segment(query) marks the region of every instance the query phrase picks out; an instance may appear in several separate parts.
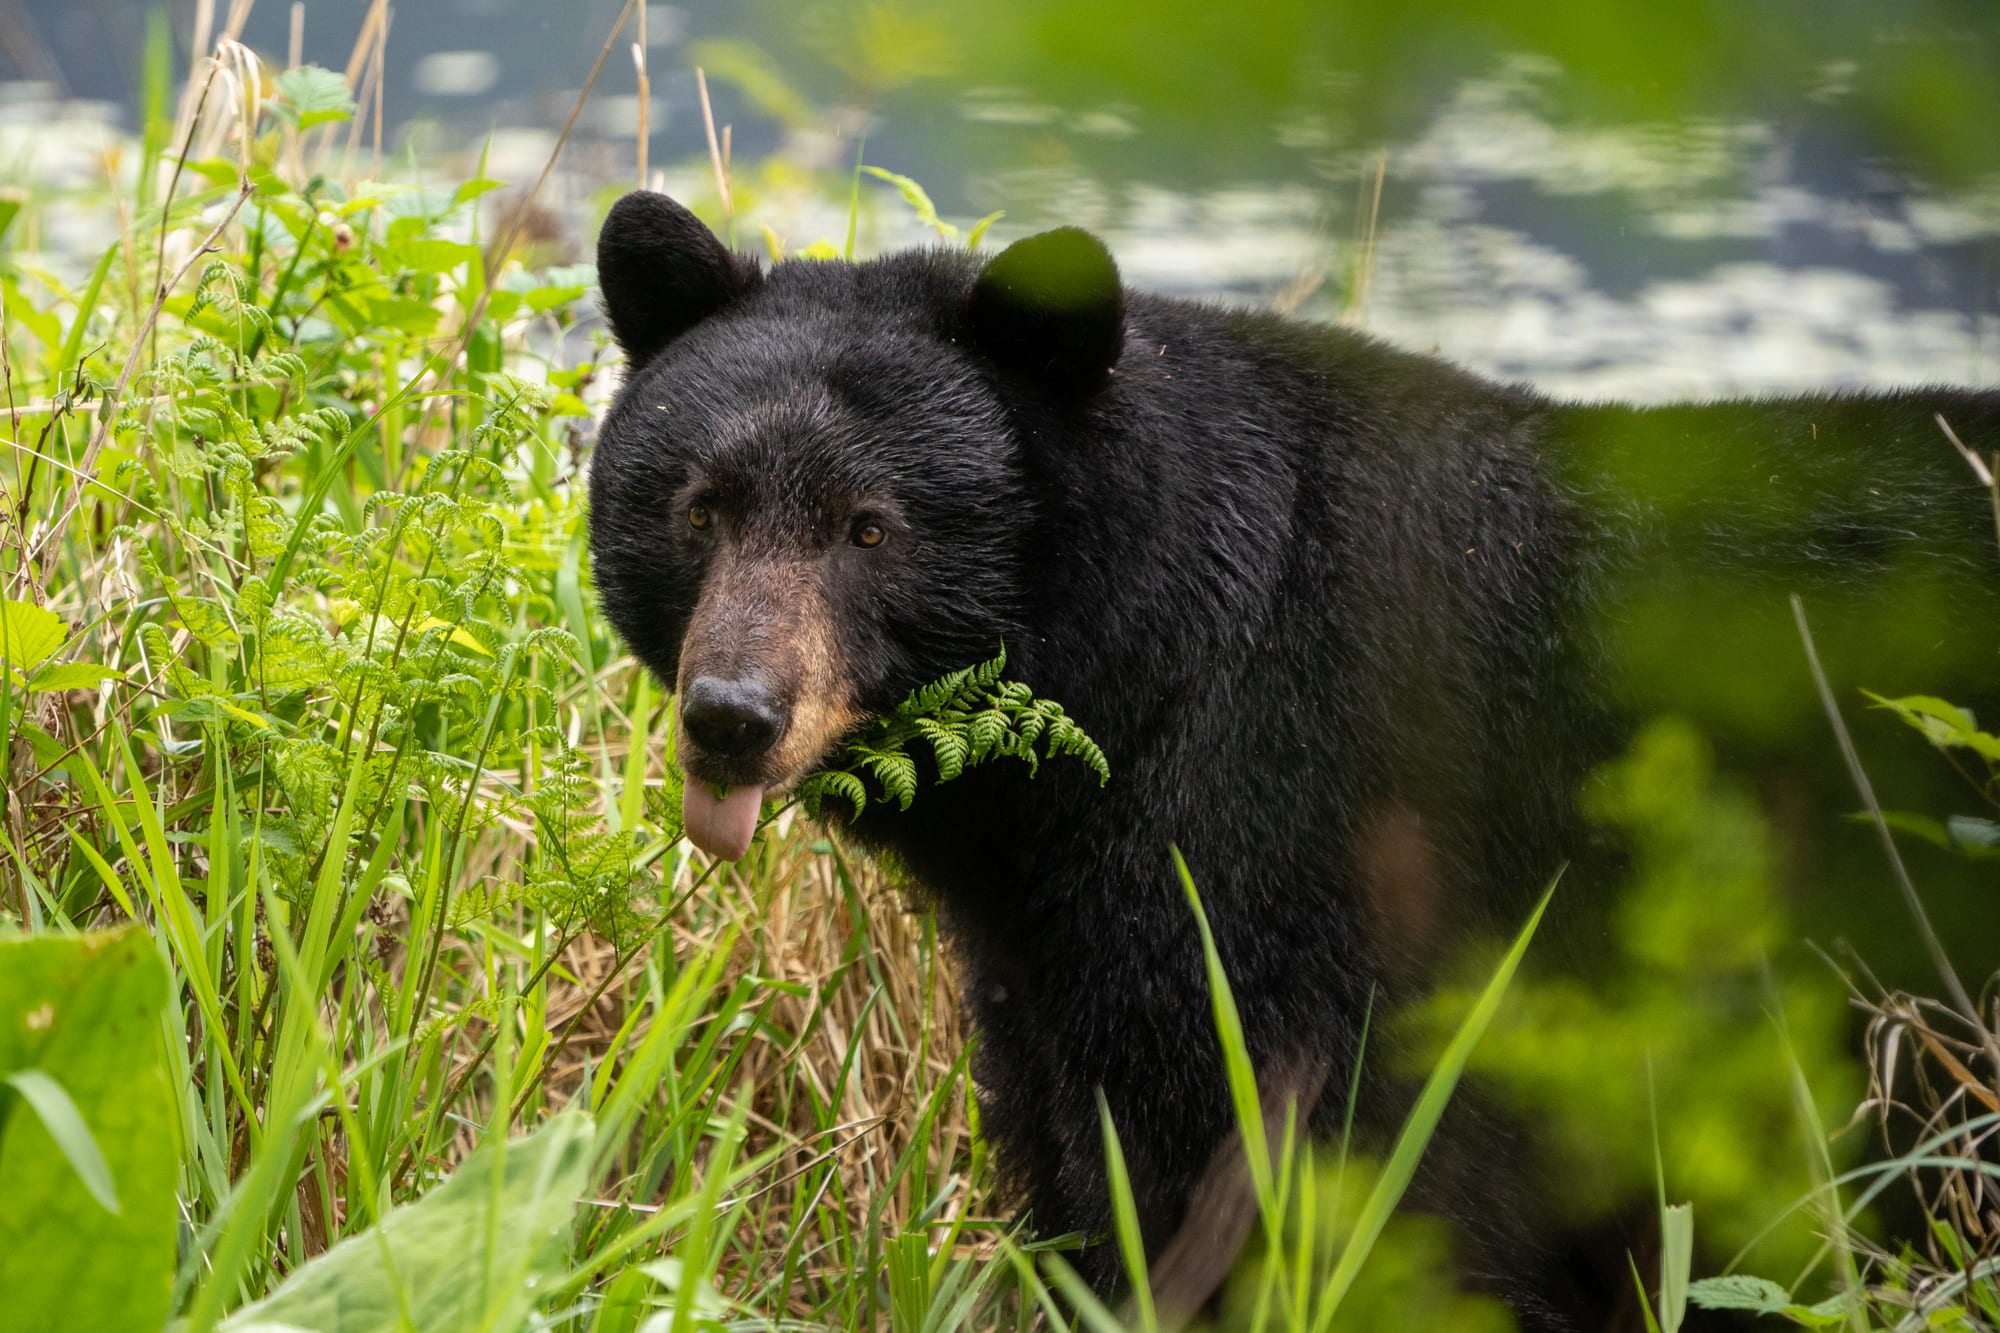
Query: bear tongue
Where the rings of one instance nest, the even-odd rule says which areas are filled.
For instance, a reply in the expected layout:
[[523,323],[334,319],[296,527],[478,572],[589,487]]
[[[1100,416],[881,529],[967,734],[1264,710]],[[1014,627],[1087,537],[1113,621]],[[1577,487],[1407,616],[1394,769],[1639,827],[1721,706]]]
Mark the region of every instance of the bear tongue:
[[689,778],[684,789],[684,821],[686,834],[697,847],[721,859],[735,861],[745,854],[753,837],[764,790],[763,785],[740,785],[731,787],[719,798],[712,784]]

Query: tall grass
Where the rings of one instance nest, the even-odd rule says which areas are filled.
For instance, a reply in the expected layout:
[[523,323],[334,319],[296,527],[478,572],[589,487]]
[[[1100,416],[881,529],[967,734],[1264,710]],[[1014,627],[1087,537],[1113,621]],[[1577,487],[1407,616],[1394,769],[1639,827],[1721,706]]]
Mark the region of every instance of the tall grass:
[[[578,326],[588,272],[534,267],[483,226],[479,200],[501,183],[478,177],[450,189],[368,180],[337,135],[359,125],[349,79],[311,69],[274,73],[228,41],[196,70],[178,124],[148,126],[148,153],[118,191],[131,227],[78,282],[16,249],[6,257],[5,405],[13,444],[0,470],[7,578],[0,909],[26,933],[53,936],[135,922],[157,942],[172,997],[163,1038],[182,1229],[172,1306],[197,1331],[430,1189],[460,1164],[573,1106],[595,1115],[588,1192],[563,1257],[568,1325],[631,1328],[649,1308],[743,1310],[843,1327],[874,1327],[914,1240],[933,1294],[965,1290],[960,1264],[994,1242],[951,985],[932,926],[789,816],[735,867],[692,858],[660,805],[668,705],[591,616],[578,472],[587,410],[613,372]],[[665,1256],[678,1264],[644,1278],[637,1261]]]

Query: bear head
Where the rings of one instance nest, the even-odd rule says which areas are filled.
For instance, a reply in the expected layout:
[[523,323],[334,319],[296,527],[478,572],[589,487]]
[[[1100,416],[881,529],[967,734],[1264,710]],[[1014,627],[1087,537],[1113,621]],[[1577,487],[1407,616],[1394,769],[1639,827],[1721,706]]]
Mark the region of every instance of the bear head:
[[786,261],[763,273],[667,196],[638,191],[614,205],[599,236],[598,268],[605,313],[629,364],[625,382],[601,424],[589,473],[592,569],[607,615],[643,662],[676,690],[678,759],[687,776],[687,830],[699,846],[728,857],[747,848],[763,792],[796,782],[825,760],[848,734],[940,674],[989,658],[1023,625],[1022,556],[1037,524],[1038,451],[1060,446],[1065,423],[1097,409],[1124,344],[1124,296],[1110,255],[1094,237],[1071,228],[1024,239],[983,265],[968,252],[913,251],[870,262]]

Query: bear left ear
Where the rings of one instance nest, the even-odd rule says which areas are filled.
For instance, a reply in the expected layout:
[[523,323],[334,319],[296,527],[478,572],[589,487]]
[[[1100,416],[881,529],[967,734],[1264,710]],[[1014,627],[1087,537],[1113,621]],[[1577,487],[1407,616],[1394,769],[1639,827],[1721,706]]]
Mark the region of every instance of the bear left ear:
[[972,287],[966,311],[975,342],[991,357],[1067,395],[1082,397],[1103,388],[1121,353],[1124,337],[1124,307],[1122,287],[1113,257],[1098,238],[1079,228],[1062,228],[1017,241],[988,263]]
[[598,283],[611,329],[632,366],[640,365],[692,327],[762,281],[755,264],[732,253],[691,212],[664,194],[637,190],[617,200],[601,228],[597,250]]

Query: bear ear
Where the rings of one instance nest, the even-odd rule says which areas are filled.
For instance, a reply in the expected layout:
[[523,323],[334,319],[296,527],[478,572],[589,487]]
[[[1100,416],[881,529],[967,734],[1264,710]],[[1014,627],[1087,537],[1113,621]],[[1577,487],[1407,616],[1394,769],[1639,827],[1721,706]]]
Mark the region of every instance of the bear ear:
[[1124,341],[1124,303],[1121,283],[1113,258],[1098,237],[1078,228],[1061,228],[1015,242],[986,265],[969,294],[967,313],[975,342],[994,360],[1012,367],[1064,393],[1080,397],[1101,389],[1117,363]]
[[633,366],[645,362],[686,331],[756,285],[761,276],[753,263],[731,253],[691,212],[663,194],[637,190],[618,199],[603,224],[597,246],[598,277],[606,314],[616,338]]

